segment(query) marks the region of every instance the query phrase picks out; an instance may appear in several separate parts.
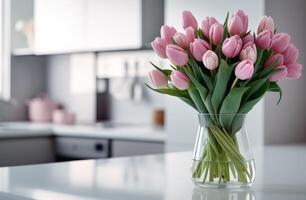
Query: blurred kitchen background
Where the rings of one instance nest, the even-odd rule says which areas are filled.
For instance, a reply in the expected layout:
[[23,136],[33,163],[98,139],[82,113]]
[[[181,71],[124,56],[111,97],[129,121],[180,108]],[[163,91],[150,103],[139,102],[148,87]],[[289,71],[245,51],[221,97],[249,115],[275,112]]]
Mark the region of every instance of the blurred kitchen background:
[[[192,150],[197,130],[197,113],[177,99],[153,93],[145,87],[147,72],[152,69],[149,63],[151,61],[159,65],[167,65],[165,61],[155,56],[149,44],[159,34],[160,26],[164,24],[172,25],[181,31],[181,10],[192,10],[199,22],[206,16],[214,16],[220,21],[224,21],[227,10],[231,13],[238,9],[243,9],[249,16],[249,26],[254,31],[258,21],[262,15],[273,16],[279,31],[286,31],[292,36],[292,40],[300,51],[299,62],[306,67],[306,22],[306,0],[238,0],[234,2],[223,0],[145,0],[1,0],[0,61],[0,165],[15,165],[76,159],[113,157],[179,151]],[[282,80],[283,96],[282,102],[276,107],[277,94],[269,94],[248,116],[248,128],[251,142],[254,148],[272,144],[306,143],[306,97],[305,92],[306,76],[297,81]],[[40,121],[50,121],[45,124]]]

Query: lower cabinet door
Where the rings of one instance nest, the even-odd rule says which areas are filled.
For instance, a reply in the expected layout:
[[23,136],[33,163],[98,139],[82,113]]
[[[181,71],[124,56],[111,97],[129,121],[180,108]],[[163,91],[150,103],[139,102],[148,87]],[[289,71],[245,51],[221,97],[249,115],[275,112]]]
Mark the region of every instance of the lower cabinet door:
[[24,165],[29,164],[34,164],[51,162],[55,161],[53,141],[53,138],[49,137],[30,137],[26,138],[22,138],[0,139],[0,166]]
[[111,156],[114,157],[129,156],[140,155],[153,154],[157,154],[164,153],[164,147],[165,147],[164,143],[160,142],[155,142],[139,141],[135,141],[117,140],[113,140],[112,143],[111,148],[112,146],[111,152]]

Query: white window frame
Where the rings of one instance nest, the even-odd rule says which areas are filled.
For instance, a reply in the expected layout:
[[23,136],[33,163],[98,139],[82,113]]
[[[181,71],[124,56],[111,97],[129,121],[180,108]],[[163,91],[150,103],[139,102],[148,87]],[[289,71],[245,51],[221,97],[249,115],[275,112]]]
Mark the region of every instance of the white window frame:
[[0,93],[0,100],[5,101],[10,101],[11,97],[11,47],[10,26],[10,0],[1,0],[0,3],[0,10],[1,8],[0,15],[0,32],[1,30],[0,39],[0,49],[1,47],[0,54],[0,65],[1,63],[0,72],[0,82],[1,80],[0,88],[1,86]]

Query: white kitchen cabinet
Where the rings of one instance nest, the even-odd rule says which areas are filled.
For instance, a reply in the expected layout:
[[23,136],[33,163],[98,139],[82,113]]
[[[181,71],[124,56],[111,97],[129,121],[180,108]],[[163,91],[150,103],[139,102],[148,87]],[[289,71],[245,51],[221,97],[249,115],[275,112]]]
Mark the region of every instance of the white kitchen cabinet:
[[131,156],[140,155],[153,154],[157,154],[164,153],[164,147],[165,147],[164,143],[158,142],[137,141],[121,140],[114,140],[112,141],[111,150],[111,155],[112,157]]
[[[34,22],[34,47],[28,47],[24,41],[19,44],[13,46],[18,48],[12,51],[17,55],[29,53],[30,54],[51,54],[96,51],[102,51],[128,49],[136,49],[148,47],[151,41],[159,34],[159,30],[164,21],[164,17],[163,13],[164,7],[164,0],[111,0],[63,0],[59,1],[49,0],[32,0],[32,8],[27,6],[27,15],[21,15],[19,11],[16,7],[12,7],[12,13],[13,23],[19,20],[28,21],[31,14]],[[22,33],[18,33],[12,28],[15,37],[19,40]],[[15,4],[22,0],[14,0]],[[25,41],[27,38],[22,37]],[[13,42],[16,39],[12,38]]]
[[142,46],[141,35],[141,0],[111,0],[113,1],[105,0],[87,0],[84,10],[85,21],[84,26],[84,48],[87,49],[118,49],[139,48]]
[[82,42],[84,34],[84,17],[85,13],[84,9],[85,1],[83,0],[63,0],[59,1],[49,0],[34,0],[34,10],[35,44],[35,51],[39,53],[66,52],[76,50],[80,50],[82,47]]
[[0,166],[7,166],[18,165],[33,164],[50,162],[54,162],[55,160],[52,137],[17,137],[15,138],[2,138],[0,141]]

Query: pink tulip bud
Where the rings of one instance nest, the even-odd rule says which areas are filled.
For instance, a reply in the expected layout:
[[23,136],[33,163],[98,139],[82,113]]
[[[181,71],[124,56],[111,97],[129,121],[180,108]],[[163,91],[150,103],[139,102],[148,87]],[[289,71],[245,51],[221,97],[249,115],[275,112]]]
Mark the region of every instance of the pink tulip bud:
[[240,36],[246,33],[248,28],[248,17],[242,10],[238,10],[238,11],[234,13],[228,23],[228,31],[231,36],[237,35],[241,35]]
[[263,16],[260,20],[257,28],[257,34],[258,34],[265,30],[269,30],[273,32],[274,32],[274,21],[272,17]]
[[185,90],[189,88],[189,80],[187,76],[183,73],[177,70],[171,73],[170,78],[173,84],[177,89],[181,90]]
[[291,43],[292,44],[289,44],[287,48],[284,52],[283,54],[284,56],[284,64],[287,65],[293,63],[295,63],[298,57],[299,53],[298,49]]
[[243,80],[245,80],[251,78],[251,75],[252,77],[254,71],[254,67],[252,61],[247,59],[242,61],[236,66],[235,71],[235,75],[238,79]]
[[228,38],[227,37],[223,43],[222,47],[222,51],[225,56],[229,58],[233,58],[237,56],[240,52],[242,47],[242,42],[241,38],[237,35],[235,35]]
[[203,63],[206,68],[210,70],[213,70],[217,68],[219,64],[219,60],[217,54],[214,52],[210,50],[208,50],[203,56]]
[[202,61],[202,58],[205,52],[210,49],[210,45],[205,41],[201,39],[195,39],[194,42],[190,43],[190,51],[191,53],[197,61]]
[[182,33],[177,32],[174,37],[174,39],[176,43],[176,44],[185,49],[189,48],[189,42],[186,36]]
[[170,44],[166,46],[166,54],[169,59],[174,65],[181,66],[186,65],[188,61],[188,56],[186,52],[180,47],[176,45]]
[[183,11],[182,14],[182,19],[183,23],[182,25],[184,29],[188,28],[189,27],[194,27],[192,28],[196,29],[198,28],[198,24],[197,21],[193,15],[190,11]]
[[167,42],[164,40],[158,37],[157,36],[154,40],[154,41],[151,42],[151,45],[154,51],[159,57],[163,58],[167,58],[166,54],[166,50]]
[[201,28],[204,35],[204,36],[208,38],[209,36],[209,32],[212,25],[218,22],[214,17],[207,17],[202,21],[201,26]]
[[302,65],[301,64],[293,63],[288,65],[287,66],[287,79],[299,79],[301,76]]
[[263,31],[257,35],[256,39],[256,43],[257,47],[258,47],[262,49],[269,49],[271,45],[272,39],[273,34],[272,31],[268,30],[265,30]]
[[214,45],[218,45],[221,42],[223,34],[223,25],[219,24],[220,23],[216,23],[212,25],[209,32],[209,38]]
[[189,43],[193,42],[196,36],[195,35],[195,30],[191,27],[189,27],[185,29],[186,36]]
[[159,88],[164,88],[168,86],[168,82],[167,78],[163,73],[158,70],[151,70],[153,71],[149,72],[149,77],[151,82],[154,87],[154,88],[158,89]]
[[175,34],[177,32],[175,28],[167,25],[163,25],[161,28],[160,32],[161,36],[161,38],[168,42],[169,44],[171,41],[171,39]]
[[274,68],[277,67],[282,66],[284,63],[284,56],[278,53],[279,54],[276,54],[272,56],[269,57],[264,64],[264,67],[266,68],[270,67],[273,63],[275,65],[273,66]]
[[274,35],[272,39],[271,45],[271,49],[275,52],[280,53],[284,52],[288,46],[289,45],[290,37],[288,34],[284,33],[279,33],[275,35]]
[[242,38],[243,46],[248,43],[250,43],[248,42],[254,43],[254,36],[250,33],[248,34]]
[[256,45],[253,43],[250,42],[245,45],[244,46],[241,51],[240,54],[240,60],[244,60],[248,59],[252,61],[254,63],[256,62],[257,56],[257,52]]
[[274,69],[284,69],[276,73],[269,77],[269,80],[273,82],[275,82],[281,79],[282,78],[287,76],[287,68],[284,66],[279,66]]

